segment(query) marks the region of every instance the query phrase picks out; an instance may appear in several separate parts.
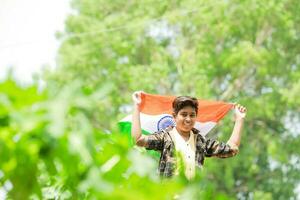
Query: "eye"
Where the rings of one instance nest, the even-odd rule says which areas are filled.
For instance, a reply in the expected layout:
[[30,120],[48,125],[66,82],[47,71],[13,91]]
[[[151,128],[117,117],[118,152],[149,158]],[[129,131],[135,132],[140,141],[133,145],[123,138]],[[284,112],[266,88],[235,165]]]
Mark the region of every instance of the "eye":
[[195,118],[196,116],[196,114],[191,114],[190,116],[191,118]]
[[187,116],[187,113],[181,113],[182,116],[185,117]]

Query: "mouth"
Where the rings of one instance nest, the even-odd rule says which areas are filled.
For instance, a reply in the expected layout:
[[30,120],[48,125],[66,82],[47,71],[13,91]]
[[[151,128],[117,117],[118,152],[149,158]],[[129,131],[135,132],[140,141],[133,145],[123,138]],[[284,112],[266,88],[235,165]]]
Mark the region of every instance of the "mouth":
[[192,123],[185,123],[183,124],[187,127],[191,127],[192,125]]

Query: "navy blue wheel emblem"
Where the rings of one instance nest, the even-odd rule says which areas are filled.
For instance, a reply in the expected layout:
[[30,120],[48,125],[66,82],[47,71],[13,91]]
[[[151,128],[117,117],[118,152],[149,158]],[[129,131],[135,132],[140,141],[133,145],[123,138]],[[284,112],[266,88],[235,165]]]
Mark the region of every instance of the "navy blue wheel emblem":
[[168,115],[164,116],[158,121],[157,126],[157,130],[159,131],[164,129],[170,126],[175,126],[175,122],[172,117],[171,115]]

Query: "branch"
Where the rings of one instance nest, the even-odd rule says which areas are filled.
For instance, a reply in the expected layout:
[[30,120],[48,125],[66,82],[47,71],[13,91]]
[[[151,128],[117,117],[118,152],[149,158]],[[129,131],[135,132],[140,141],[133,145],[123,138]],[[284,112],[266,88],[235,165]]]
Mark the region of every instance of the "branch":
[[[220,99],[224,101],[225,101],[231,98],[235,92],[242,90],[243,87],[248,81],[256,72],[256,67],[251,67],[253,68],[246,68],[243,70],[248,72],[249,73],[244,73],[244,75],[234,81],[234,83],[228,87],[226,91],[221,95]],[[243,75],[243,72],[242,73]]]

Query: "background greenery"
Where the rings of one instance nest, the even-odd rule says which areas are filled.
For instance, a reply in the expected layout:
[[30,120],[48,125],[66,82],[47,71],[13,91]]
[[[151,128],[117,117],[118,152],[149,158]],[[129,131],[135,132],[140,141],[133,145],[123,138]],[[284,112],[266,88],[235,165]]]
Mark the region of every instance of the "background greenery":
[[[133,0],[127,1],[115,0],[111,1],[99,0],[72,0],[73,13],[68,18],[65,25],[65,32],[56,34],[61,43],[57,59],[58,68],[54,71],[45,71],[42,77],[46,84],[43,90],[38,90],[38,85],[20,86],[9,76],[0,85],[0,189],[7,192],[7,198],[20,199],[171,199],[179,195],[179,199],[297,199],[300,186],[300,133],[300,97],[300,5],[298,0],[270,0],[266,1],[250,0]],[[143,90],[149,93],[179,95],[191,95],[199,98],[239,102],[247,107],[248,111],[239,155],[229,159],[207,159],[204,168],[193,182],[187,182],[182,176],[169,180],[160,180],[156,174],[157,160],[141,150],[130,146],[126,136],[119,133],[116,122],[131,111],[131,93],[136,90]],[[217,137],[225,142],[231,133],[233,122],[229,115],[209,137]]]

